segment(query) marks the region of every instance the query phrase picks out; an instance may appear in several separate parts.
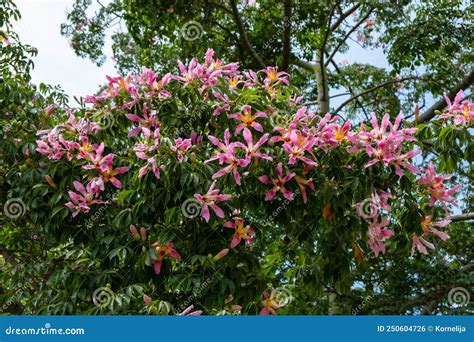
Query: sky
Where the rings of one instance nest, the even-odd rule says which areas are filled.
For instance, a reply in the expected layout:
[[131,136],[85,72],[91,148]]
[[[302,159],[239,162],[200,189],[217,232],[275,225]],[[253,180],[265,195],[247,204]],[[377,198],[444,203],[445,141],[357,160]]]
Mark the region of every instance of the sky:
[[[66,10],[72,8],[73,0],[15,0],[22,16],[22,20],[15,24],[15,29],[19,35],[22,42],[30,44],[38,49],[38,55],[34,59],[35,67],[32,73],[32,81],[37,84],[41,82],[53,85],[59,84],[70,97],[74,95],[79,96],[89,95],[95,93],[100,85],[104,83],[106,75],[112,75],[116,74],[110,57],[102,67],[98,67],[89,60],[77,56],[69,45],[68,39],[60,35],[60,24],[66,21]],[[105,52],[111,57],[110,43]]]
[[[30,44],[38,49],[38,56],[34,58],[35,67],[32,73],[32,81],[37,84],[41,82],[52,85],[60,85],[65,92],[69,95],[71,104],[73,95],[77,97],[94,94],[100,85],[104,83],[106,75],[117,75],[110,57],[112,56],[110,39],[106,40],[106,48],[105,53],[108,57],[103,67],[98,67],[91,61],[77,56],[69,45],[68,39],[60,35],[60,25],[66,21],[67,10],[71,9],[75,0],[14,0],[22,15],[21,21],[15,24],[15,28],[22,42]],[[335,60],[339,62],[346,60],[351,63],[356,62],[368,63],[381,67],[388,67],[384,54],[381,50],[376,50],[369,53],[355,43],[351,43],[350,54],[336,55]],[[346,98],[339,97],[332,100],[332,105],[336,106]],[[109,0],[103,0],[102,4],[107,4]]]

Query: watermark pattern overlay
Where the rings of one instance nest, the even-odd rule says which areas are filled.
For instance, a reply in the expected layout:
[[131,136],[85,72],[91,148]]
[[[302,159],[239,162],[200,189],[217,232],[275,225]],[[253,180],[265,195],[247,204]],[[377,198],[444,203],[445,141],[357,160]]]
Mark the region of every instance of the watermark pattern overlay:
[[115,297],[115,293],[108,287],[99,287],[93,292],[92,296],[92,300],[94,304],[98,307],[107,307],[114,301]]
[[11,198],[4,203],[3,210],[4,214],[8,217],[14,219],[18,218],[23,215],[26,211],[26,206],[22,199],[20,198]]
[[448,301],[450,305],[455,306],[465,306],[469,304],[470,300],[470,295],[469,291],[465,288],[461,287],[454,287],[449,291],[448,296]]
[[274,300],[278,302],[280,308],[286,306],[293,301],[293,297],[290,291],[286,286],[276,288],[271,294],[269,299]]
[[202,37],[204,31],[202,26],[199,22],[195,21],[189,21],[185,23],[181,29],[181,34],[184,39],[189,41],[193,41],[198,39]]
[[89,229],[93,227],[94,223],[95,222],[100,219],[101,216],[106,212],[108,207],[119,198],[117,196],[117,192],[114,193],[112,193],[107,194],[107,200],[104,205],[100,207],[97,211],[86,220],[85,225]]
[[185,200],[181,206],[181,211],[183,215],[187,218],[191,218],[192,219],[200,215],[201,213],[202,207],[199,201],[198,201],[194,198],[187,198],[189,199]]
[[99,111],[92,116],[93,121],[97,123],[100,127],[101,131],[109,128],[113,126],[115,122],[115,119],[114,114],[108,111]]

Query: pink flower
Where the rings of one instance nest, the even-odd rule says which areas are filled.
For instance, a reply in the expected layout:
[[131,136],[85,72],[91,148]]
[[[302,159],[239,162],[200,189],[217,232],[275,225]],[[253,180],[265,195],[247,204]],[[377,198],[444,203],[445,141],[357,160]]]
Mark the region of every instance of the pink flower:
[[295,179],[297,183],[303,198],[304,203],[308,202],[307,201],[307,196],[306,187],[310,188],[313,191],[315,191],[315,187],[313,183],[312,184],[312,179],[304,179],[303,177],[297,176],[296,175]]
[[265,175],[258,178],[261,183],[266,184],[272,184],[273,188],[267,192],[265,198],[265,202],[273,199],[277,193],[277,192],[281,192],[282,195],[289,200],[293,200],[294,194],[290,191],[285,188],[285,184],[290,180],[297,174],[293,173],[288,173],[283,178],[282,163],[279,163],[276,168],[277,177],[272,179]]
[[274,67],[268,66],[268,67],[260,71],[266,75],[264,82],[265,87],[275,86],[281,84],[289,85],[288,77],[288,73],[286,72],[278,72],[278,67]]
[[314,137],[304,137],[295,130],[290,133],[290,140],[284,143],[283,147],[290,156],[288,163],[290,165],[294,165],[298,160],[304,162],[309,166],[313,167],[317,165],[314,161],[304,156],[306,151],[314,157],[312,148],[315,142]]
[[237,185],[241,185],[241,178],[237,168],[242,167],[246,167],[251,161],[247,159],[240,159],[237,157],[235,149],[236,145],[235,143],[230,143],[230,133],[227,128],[224,135],[224,143],[212,136],[208,136],[208,138],[215,146],[219,147],[223,151],[216,154],[216,155],[205,161],[205,163],[218,159],[220,164],[228,164],[228,165],[215,173],[212,177],[213,181],[214,180],[228,173],[232,174]]
[[446,203],[449,203],[455,205],[457,204],[457,200],[452,196],[459,190],[460,186],[459,184],[450,189],[447,189],[443,182],[451,178],[451,175],[437,175],[435,172],[434,166],[432,162],[430,162],[425,172],[421,177],[418,184],[426,186],[431,197],[429,205],[431,208],[438,201],[440,201],[442,206],[446,209]]
[[117,188],[121,189],[122,185],[120,181],[115,176],[126,172],[130,169],[126,166],[120,167],[113,169],[112,166],[111,167],[107,169],[102,172],[102,176],[105,182],[105,183],[110,182]]
[[246,159],[249,160],[252,158],[260,158],[265,159],[270,161],[274,160],[270,156],[257,150],[268,140],[269,134],[264,134],[258,141],[254,146],[252,134],[248,128],[244,128],[243,136],[247,144],[247,146],[239,142],[235,142],[235,146],[243,149],[246,153]]
[[102,157],[105,147],[103,142],[99,145],[92,145],[91,152],[84,155],[90,162],[90,164],[84,165],[81,168],[89,170],[93,169],[97,169],[101,171],[104,171],[108,169],[112,166],[112,162],[114,154],[110,153],[104,157]]
[[399,129],[402,118],[401,114],[398,115],[393,124],[390,121],[389,115],[385,114],[379,127],[379,124],[374,114],[371,119],[372,127],[372,131],[367,131],[363,125],[360,132],[347,138],[355,144],[350,152],[356,152],[360,150],[360,147],[364,147],[367,154],[373,158],[364,167],[369,167],[380,162],[385,166],[394,165],[397,176],[403,176],[403,172],[402,167],[410,172],[415,173],[419,172],[419,169],[407,162],[421,152],[418,148],[406,153],[403,152],[404,143],[408,141],[417,141],[413,135],[417,129],[415,128],[409,128]]
[[234,63],[224,65],[221,60],[214,60],[214,52],[212,49],[208,49],[205,55],[205,64],[199,64],[196,58],[192,59],[187,67],[182,62],[178,60],[178,67],[182,76],[174,75],[173,78],[183,82],[185,87],[191,84],[195,84],[199,85],[198,91],[202,93],[207,89],[215,86],[218,82],[219,78],[223,75],[233,76],[237,75],[238,64]]
[[253,245],[253,239],[255,232],[253,228],[248,225],[244,227],[244,220],[239,217],[233,217],[234,222],[228,221],[224,223],[224,227],[230,228],[236,230],[230,244],[230,248],[235,248],[243,239],[247,245]]
[[175,145],[171,146],[171,151],[176,152],[177,152],[179,162],[182,162],[183,158],[183,152],[185,152],[192,146],[191,139],[186,139],[178,138],[176,139],[175,140]]
[[236,128],[234,134],[237,135],[246,127],[251,127],[259,132],[263,132],[263,128],[262,125],[255,121],[258,118],[267,118],[267,114],[263,112],[257,112],[252,115],[252,108],[248,105],[244,105],[242,108],[242,113],[239,112],[228,115],[228,118],[232,118],[240,121],[241,122]]
[[190,137],[192,145],[198,145],[202,144],[203,138],[203,136],[202,135],[198,135],[194,130],[192,132],[191,130]]
[[424,232],[423,235],[425,236],[429,235],[430,232],[436,235],[444,241],[450,238],[450,236],[446,233],[437,229],[437,228],[441,228],[445,227],[451,223],[452,222],[448,219],[442,220],[443,221],[432,222],[432,215],[427,215],[429,216],[425,216],[424,220],[421,222],[421,226]]
[[152,298],[145,294],[143,296],[143,300],[145,304],[150,305],[152,302]]
[[368,243],[371,248],[374,252],[377,258],[380,252],[385,253],[385,246],[383,240],[389,238],[394,235],[394,231],[386,228],[389,223],[389,218],[384,218],[378,223],[378,215],[373,218],[373,222],[369,226],[368,234],[369,238]]
[[263,308],[260,312],[259,315],[269,315],[269,314],[273,315],[277,315],[276,309],[277,310],[281,308],[279,301],[275,299],[276,295],[276,291],[272,290],[271,294],[268,293],[268,291],[264,291],[262,294],[266,300],[262,301]]
[[231,107],[229,102],[229,98],[227,94],[223,94],[223,95],[217,92],[213,92],[214,97],[219,101],[213,107],[215,108],[213,114],[213,115],[217,116],[221,114],[224,111],[229,111]]
[[434,250],[435,248],[433,244],[427,241],[423,238],[419,237],[415,234],[413,234],[413,238],[412,239],[413,241],[411,251],[411,256],[413,256],[416,248],[420,253],[424,254],[428,254],[428,252],[426,248],[427,247]]
[[142,111],[142,118],[134,114],[125,114],[126,117],[133,122],[138,123],[138,127],[134,128],[128,133],[128,137],[132,137],[138,135],[141,131],[147,139],[151,134],[154,129],[159,128],[159,124],[156,115],[156,111],[152,110],[149,115],[147,110],[148,108],[146,103],[144,103]]
[[199,316],[203,314],[203,312],[202,310],[198,310],[191,312],[194,307],[194,305],[190,305],[190,306],[185,309],[185,310],[178,314],[178,316]]
[[69,191],[68,193],[71,200],[70,202],[66,203],[66,206],[71,209],[75,210],[72,216],[74,217],[81,212],[86,213],[90,212],[90,205],[95,204],[102,204],[106,202],[95,198],[94,194],[88,185],[86,189],[80,182],[74,181],[73,184],[77,192]]
[[452,104],[450,100],[446,95],[444,95],[447,105],[447,111],[440,115],[440,119],[445,119],[454,118],[453,123],[455,126],[464,125],[472,125],[474,122],[474,104],[468,100],[462,101],[464,94],[461,89],[457,94]]
[[136,240],[140,240],[140,235],[137,230],[135,226],[132,223],[130,226],[130,231],[133,236]]
[[215,204],[217,202],[230,200],[232,197],[231,195],[223,194],[219,194],[220,190],[218,189],[214,189],[215,185],[214,181],[208,191],[205,195],[198,194],[194,194],[195,199],[200,202],[202,206],[201,209],[201,214],[207,223],[210,219],[210,215],[209,206],[219,218],[223,218],[225,217],[224,213],[220,207]]
[[247,6],[252,7],[256,7],[256,0],[242,0],[242,4],[245,8]]
[[147,174],[151,167],[153,173],[157,179],[160,179],[160,168],[159,168],[155,157],[148,157],[145,153],[141,152],[137,152],[137,157],[138,157],[147,161],[147,164],[139,169],[139,176],[142,177]]
[[155,249],[157,254],[157,256],[156,260],[151,261],[153,262],[154,269],[156,274],[160,274],[162,265],[163,259],[168,256],[175,259],[175,260],[180,261],[181,257],[174,247],[174,243],[172,242],[160,243],[157,241],[152,244],[152,245]]

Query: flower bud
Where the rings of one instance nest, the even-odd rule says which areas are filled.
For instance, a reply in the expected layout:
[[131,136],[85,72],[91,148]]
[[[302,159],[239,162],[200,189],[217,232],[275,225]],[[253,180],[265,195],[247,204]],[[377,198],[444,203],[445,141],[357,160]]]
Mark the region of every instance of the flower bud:
[[140,230],[140,234],[142,239],[145,240],[146,240],[147,235],[147,231],[143,226]]
[[130,225],[130,231],[132,235],[133,235],[136,240],[139,240],[140,238],[140,236],[135,226],[133,225],[134,224]]
[[152,302],[152,298],[145,294],[143,296],[143,300],[145,304],[150,305]]
[[212,258],[216,261],[217,261],[221,259],[227,255],[229,251],[229,250],[230,249],[226,248],[222,250],[217,254],[217,255]]

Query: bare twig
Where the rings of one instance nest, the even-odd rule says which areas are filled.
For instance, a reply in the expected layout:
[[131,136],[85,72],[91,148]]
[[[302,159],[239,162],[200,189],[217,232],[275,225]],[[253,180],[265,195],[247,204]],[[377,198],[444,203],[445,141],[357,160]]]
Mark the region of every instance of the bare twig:
[[245,31],[245,29],[237,7],[236,0],[231,0],[230,2],[232,9],[233,16],[238,30],[239,32],[240,38],[244,47],[251,55],[257,63],[260,68],[265,68],[266,64],[261,57],[255,50],[252,46]]
[[335,113],[339,112],[341,109],[349,103],[360,97],[390,84],[392,84],[402,82],[409,80],[417,79],[420,77],[412,76],[411,77],[407,77],[399,79],[396,79],[384,82],[366,90],[359,93],[353,96],[347,100],[342,103],[334,112]]
[[370,8],[366,15],[359,20],[346,34],[336,47],[334,49],[328,58],[328,59],[325,64],[326,66],[328,65],[330,60],[334,57],[337,52],[345,42],[350,35],[369,17],[372,12],[373,12],[374,8]]

